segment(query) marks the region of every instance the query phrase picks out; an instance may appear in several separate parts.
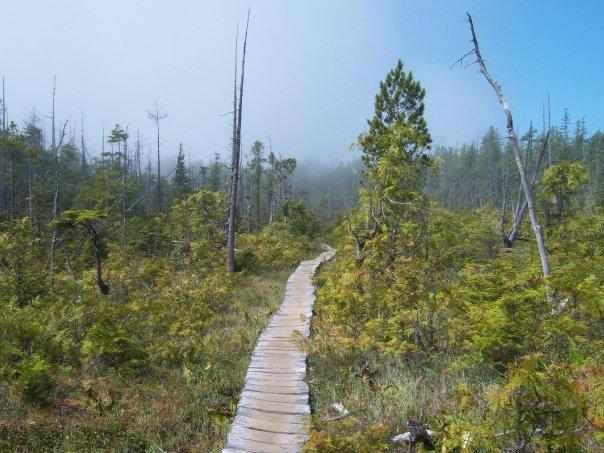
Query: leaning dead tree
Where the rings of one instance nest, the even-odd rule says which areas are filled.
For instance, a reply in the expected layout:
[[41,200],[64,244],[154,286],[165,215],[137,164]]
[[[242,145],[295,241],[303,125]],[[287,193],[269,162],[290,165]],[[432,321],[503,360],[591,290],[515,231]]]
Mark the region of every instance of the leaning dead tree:
[[494,90],[507,118],[507,130],[509,139],[513,149],[515,159],[518,169],[527,209],[536,240],[540,256],[544,278],[550,277],[551,273],[548,254],[545,244],[543,233],[537,219],[532,193],[532,188],[528,181],[525,167],[520,150],[518,140],[515,132],[512,113],[508,103],[505,99],[500,85],[492,76],[489,72],[480,51],[471,15],[467,13],[468,21],[472,36],[473,49],[472,49],[457,61],[462,64],[465,57],[472,55],[476,56],[476,61],[471,64],[478,63],[481,72]]
[[237,52],[238,38],[236,38],[235,65],[233,105],[232,155],[230,173],[230,188],[228,210],[227,241],[227,267],[230,273],[236,271],[235,248],[236,214],[237,196],[241,151],[241,131],[242,107],[245,67],[246,52],[249,23],[250,10],[248,8],[246,27],[243,44],[243,48],[241,72],[239,87],[237,87]]
[[[518,237],[518,235],[521,223],[526,213],[528,204],[525,198],[522,203],[518,205],[515,211],[513,224],[511,229],[503,238],[504,244],[507,248],[511,248]],[[538,159],[537,164],[533,170],[530,186],[531,193],[537,180],[541,164],[548,145],[550,132],[548,131],[545,137],[544,144]]]

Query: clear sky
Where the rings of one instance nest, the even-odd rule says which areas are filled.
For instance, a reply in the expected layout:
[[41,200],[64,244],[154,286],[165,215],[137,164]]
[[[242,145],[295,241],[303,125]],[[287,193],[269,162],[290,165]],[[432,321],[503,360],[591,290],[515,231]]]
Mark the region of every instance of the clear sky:
[[589,131],[604,127],[604,0],[545,1],[493,0],[474,1],[330,0],[262,0],[242,1],[210,0],[94,0],[16,1],[0,0],[2,17],[0,73],[6,77],[8,117],[21,125],[35,106],[40,117],[50,111],[52,76],[57,75],[57,107],[60,116],[78,123],[83,109],[89,147],[94,154],[100,149],[103,123],[108,130],[117,122],[140,130],[147,143],[153,142],[153,127],[145,112],[156,98],[170,114],[163,124],[162,144],[166,154],[174,154],[180,141],[193,158],[207,159],[215,150],[225,154],[230,134],[228,117],[221,116],[231,110],[234,41],[236,25],[243,26],[248,4],[252,6],[244,103],[243,136],[245,150],[255,138],[267,142],[270,133],[275,151],[300,158],[313,157],[327,162],[347,158],[349,146],[364,129],[379,82],[400,57],[426,88],[426,116],[435,143],[450,145],[471,141],[491,124],[504,128],[504,118],[490,88],[475,67],[448,70],[452,63],[470,48],[465,12],[473,14],[481,47],[492,73],[502,85],[516,117],[517,128],[525,129],[532,118],[540,128],[543,102],[551,95],[553,120],[558,120],[566,106],[573,120],[586,115]]

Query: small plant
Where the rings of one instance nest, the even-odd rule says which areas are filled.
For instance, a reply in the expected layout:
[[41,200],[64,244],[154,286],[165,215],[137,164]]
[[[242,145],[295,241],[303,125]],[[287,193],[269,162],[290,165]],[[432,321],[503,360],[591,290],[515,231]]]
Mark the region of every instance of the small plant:
[[45,359],[35,354],[22,360],[16,365],[15,373],[18,377],[18,386],[21,392],[23,399],[29,402],[40,405],[46,405],[50,400],[54,385],[54,379],[51,367]]

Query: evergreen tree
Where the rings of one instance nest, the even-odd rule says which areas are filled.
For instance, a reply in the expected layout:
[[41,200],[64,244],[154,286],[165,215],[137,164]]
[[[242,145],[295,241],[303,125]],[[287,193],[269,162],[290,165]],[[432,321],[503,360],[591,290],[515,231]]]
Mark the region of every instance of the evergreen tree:
[[177,163],[174,177],[172,182],[173,188],[173,193],[176,198],[183,198],[192,192],[191,185],[190,177],[189,177],[185,162],[185,157],[182,146],[181,142],[179,146],[179,151],[177,157]]
[[483,168],[486,168],[489,182],[488,189],[489,198],[492,202],[496,198],[499,190],[500,177],[499,170],[499,163],[502,157],[501,142],[501,137],[498,131],[493,127],[492,125],[482,139],[482,156],[486,162]]
[[407,74],[403,71],[403,65],[400,59],[396,66],[380,84],[380,89],[375,101],[375,115],[369,122],[369,131],[358,138],[363,152],[363,159],[367,167],[367,176],[372,186],[362,194],[363,215],[357,217],[351,230],[356,231],[358,260],[362,260],[363,249],[367,240],[376,245],[368,255],[375,258],[374,266],[387,268],[394,264],[398,256],[419,251],[418,240],[422,238],[428,202],[423,192],[427,170],[431,164],[431,160],[425,153],[432,141],[423,115],[425,91],[411,73]]
[[574,138],[575,155],[579,158],[586,164],[587,157],[585,151],[585,144],[587,132],[586,121],[584,116],[582,119],[576,121],[575,137]]
[[[118,148],[118,157],[119,161],[118,163],[118,167],[121,167],[121,163],[126,161],[124,154],[122,156],[122,145],[127,139],[129,134],[117,123],[110,133],[109,138],[108,136],[107,142],[112,145],[116,144]],[[113,162],[113,151],[112,153],[112,164]]]
[[222,174],[221,168],[220,155],[215,151],[213,161],[210,167],[210,174],[208,180],[207,186],[211,190],[216,192],[221,189],[221,172]]
[[263,164],[266,160],[264,157],[264,145],[259,141],[257,140],[252,144],[251,151],[252,158],[250,162],[251,179],[254,186],[254,193],[256,217],[256,224],[259,228],[261,224],[261,219],[260,192],[263,169]]
[[568,142],[569,133],[570,129],[570,116],[567,108],[564,108],[563,116],[562,118],[560,127],[560,131],[564,137],[565,142]]
[[379,140],[395,127],[407,136],[400,139],[398,144],[402,146],[406,155],[413,157],[418,151],[428,148],[432,141],[423,115],[425,91],[418,81],[414,80],[412,72],[404,73],[403,64],[400,59],[395,68],[389,72],[385,80],[380,83],[379,92],[376,96],[375,103],[375,116],[369,121],[370,131],[362,136],[361,144],[364,153],[363,160],[370,170],[374,168],[378,161],[385,151],[384,143]]

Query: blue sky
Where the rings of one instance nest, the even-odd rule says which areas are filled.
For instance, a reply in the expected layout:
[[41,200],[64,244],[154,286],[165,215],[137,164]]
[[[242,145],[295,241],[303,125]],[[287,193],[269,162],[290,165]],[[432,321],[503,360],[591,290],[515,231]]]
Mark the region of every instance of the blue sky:
[[[449,69],[452,63],[470,48],[465,12],[473,14],[481,47],[492,74],[501,82],[521,130],[526,129],[531,119],[540,127],[543,103],[550,93],[554,122],[567,106],[573,120],[586,115],[589,131],[604,127],[604,1],[434,1],[354,0],[308,1],[253,0],[246,77],[243,136],[246,149],[255,138],[267,142],[270,134],[275,151],[301,158],[313,157],[327,162],[347,158],[349,146],[365,128],[365,121],[371,114],[378,84],[400,57],[426,88],[426,117],[435,143],[450,145],[471,141],[491,124],[503,128],[505,119],[490,88],[475,67]],[[26,0],[2,4],[5,27],[0,28],[3,55],[0,73],[6,77],[9,117],[21,124],[35,106],[39,116],[49,112],[52,77],[56,74],[58,113],[79,128],[80,111],[84,111],[89,146],[94,153],[100,148],[103,123],[107,129],[117,122],[140,132],[150,144],[154,129],[144,113],[156,97],[170,114],[164,123],[162,144],[166,154],[175,154],[180,140],[193,157],[207,159],[215,151],[225,154],[229,138],[229,119],[221,115],[230,111],[234,39],[236,24],[243,25],[248,3],[243,1],[61,0],[46,2]]]

